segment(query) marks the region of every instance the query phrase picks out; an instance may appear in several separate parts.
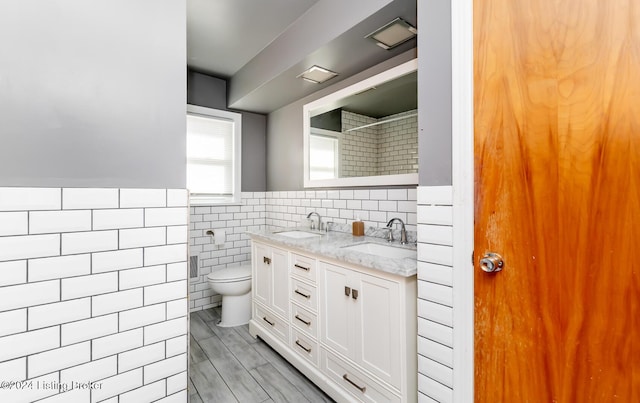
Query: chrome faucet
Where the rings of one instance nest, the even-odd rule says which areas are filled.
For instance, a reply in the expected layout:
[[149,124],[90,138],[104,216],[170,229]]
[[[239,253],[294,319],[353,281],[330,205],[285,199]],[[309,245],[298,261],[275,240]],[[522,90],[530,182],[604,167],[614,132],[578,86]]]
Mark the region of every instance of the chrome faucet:
[[312,221],[311,216],[315,214],[317,216],[318,220],[318,224],[317,226],[318,230],[322,230],[322,220],[320,215],[316,212],[312,212],[307,215],[307,219],[311,221],[311,228],[312,230],[315,229],[315,224],[313,220]]
[[393,243],[392,225],[394,221],[399,221],[401,225],[401,236],[400,243],[404,245],[408,243],[407,240],[407,236],[404,222],[399,218],[395,217],[397,218],[392,218],[387,224],[387,229],[389,229],[388,241]]

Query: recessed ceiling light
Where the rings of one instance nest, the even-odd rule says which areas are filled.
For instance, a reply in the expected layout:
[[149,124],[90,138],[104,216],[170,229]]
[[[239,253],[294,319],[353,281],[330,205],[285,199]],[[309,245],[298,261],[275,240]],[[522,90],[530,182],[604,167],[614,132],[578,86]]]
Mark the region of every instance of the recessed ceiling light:
[[403,19],[399,17],[366,36],[365,38],[369,38],[375,41],[377,45],[384,49],[389,50],[411,39],[417,35],[417,29]]
[[314,83],[322,83],[338,75],[338,74],[327,69],[314,65],[296,77]]

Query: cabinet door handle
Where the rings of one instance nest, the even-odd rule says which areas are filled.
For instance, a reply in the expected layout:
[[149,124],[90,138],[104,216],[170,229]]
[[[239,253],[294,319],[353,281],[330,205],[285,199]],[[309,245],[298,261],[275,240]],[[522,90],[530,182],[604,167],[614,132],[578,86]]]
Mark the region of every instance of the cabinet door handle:
[[311,322],[303,319],[298,315],[296,313],[295,318],[296,319],[308,326],[312,325],[311,324]]
[[345,286],[344,289],[345,296],[350,296],[351,292],[351,288],[347,286]]
[[271,321],[265,316],[264,318],[263,316],[263,320],[272,326],[276,325],[275,324],[275,323]]
[[310,271],[310,268],[309,267],[305,267],[298,264],[294,264],[294,267],[307,271]]
[[308,295],[303,293],[296,289],[297,290],[294,290],[295,293],[307,299],[310,299],[311,297],[311,295]]
[[358,290],[354,289],[352,291],[352,298],[355,300],[359,299],[358,298]]
[[295,343],[297,345],[308,353],[311,353],[312,349],[304,346],[305,345],[301,344],[299,340],[296,340]]
[[348,374],[345,373],[342,377],[343,379],[353,386],[358,389],[363,393],[367,392],[366,391],[366,386],[360,386],[354,382],[350,379],[349,380]]
[[265,256],[264,258],[263,256],[263,262],[267,264],[271,264],[271,258],[269,258]]

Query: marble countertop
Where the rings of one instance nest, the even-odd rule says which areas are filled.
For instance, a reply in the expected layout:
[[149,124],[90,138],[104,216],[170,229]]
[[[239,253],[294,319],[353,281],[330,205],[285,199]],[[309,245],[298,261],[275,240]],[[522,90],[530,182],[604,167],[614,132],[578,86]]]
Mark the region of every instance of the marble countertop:
[[297,230],[311,232],[308,228],[280,228],[272,230],[248,231],[247,234],[253,239],[266,241],[321,256],[359,265],[368,268],[405,277],[409,277],[417,274],[417,260],[412,258],[393,258],[383,257],[367,253],[344,249],[344,247],[363,243],[377,243],[381,245],[392,246],[416,251],[416,247],[411,243],[407,245],[402,245],[398,242],[388,243],[385,239],[369,236],[354,236],[349,233],[339,232],[316,232],[322,236],[300,239],[279,235],[278,232]]

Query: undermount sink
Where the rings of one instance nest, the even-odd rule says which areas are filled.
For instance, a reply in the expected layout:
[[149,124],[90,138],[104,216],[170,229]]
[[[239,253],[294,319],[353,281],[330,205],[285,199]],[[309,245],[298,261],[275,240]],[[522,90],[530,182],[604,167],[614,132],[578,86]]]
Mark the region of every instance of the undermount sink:
[[316,237],[319,237],[323,235],[321,234],[310,232],[299,230],[286,230],[288,231],[275,232],[275,234],[291,238],[300,239]]
[[364,253],[382,257],[393,258],[410,258],[417,259],[417,251],[403,248],[375,243],[366,242],[364,243],[342,247],[346,250]]

